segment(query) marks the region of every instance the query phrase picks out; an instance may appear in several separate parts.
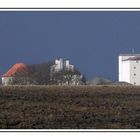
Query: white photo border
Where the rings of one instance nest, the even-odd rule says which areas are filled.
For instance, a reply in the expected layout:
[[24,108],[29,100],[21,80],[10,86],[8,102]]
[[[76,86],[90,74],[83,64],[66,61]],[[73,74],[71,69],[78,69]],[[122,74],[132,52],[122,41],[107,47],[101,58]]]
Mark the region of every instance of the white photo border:
[[[99,7],[95,5],[94,6],[93,8],[88,6],[81,8],[83,7],[75,7],[74,5],[73,9],[70,5],[70,7],[64,6],[60,7],[58,6],[51,7],[49,6],[45,8],[45,7],[40,6],[38,7],[34,6],[30,6],[22,5],[24,6],[17,5],[13,7],[13,5],[9,6],[10,5],[6,6],[5,3],[8,0],[3,0],[5,1],[4,4],[1,5],[1,0],[0,3],[0,12],[3,11],[24,11],[22,12],[27,11],[129,11],[140,11],[140,7],[134,5],[132,7],[128,7],[122,6],[124,7],[115,6],[117,7],[111,6],[105,7],[103,6]],[[36,130],[32,129],[1,129],[0,132],[140,132],[140,130],[138,129],[34,129]],[[139,5],[140,6],[140,2]],[[126,1],[127,3],[127,0]]]

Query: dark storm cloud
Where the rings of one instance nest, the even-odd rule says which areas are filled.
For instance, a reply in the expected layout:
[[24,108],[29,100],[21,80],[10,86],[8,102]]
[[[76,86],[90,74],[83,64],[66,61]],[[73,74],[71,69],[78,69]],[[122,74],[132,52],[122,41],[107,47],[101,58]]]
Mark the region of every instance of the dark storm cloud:
[[89,12],[50,12],[46,11],[42,12],[2,12],[1,10],[0,15],[0,74],[3,74],[12,65],[18,62],[31,63],[38,63],[50,60],[56,57],[60,57],[69,58],[73,64],[75,64],[81,72],[85,74],[87,77],[91,78],[95,76],[101,76],[108,77],[113,79],[117,79],[118,72],[117,63],[117,58],[120,53],[130,53],[132,48],[134,48],[136,53],[140,53],[140,38],[139,40],[140,32],[140,12],[97,12],[93,11]]

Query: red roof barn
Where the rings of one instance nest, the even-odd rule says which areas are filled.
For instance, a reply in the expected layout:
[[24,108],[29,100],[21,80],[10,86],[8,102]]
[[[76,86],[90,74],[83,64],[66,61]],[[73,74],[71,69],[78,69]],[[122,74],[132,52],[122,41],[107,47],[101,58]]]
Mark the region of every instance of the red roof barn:
[[5,85],[27,85],[29,82],[29,76],[28,78],[29,74],[29,71],[27,65],[26,65],[23,63],[16,63],[12,68],[8,70],[9,71],[5,73],[2,77],[2,84]]
[[23,63],[17,63],[10,69],[9,70],[9,71],[4,74],[3,77],[8,77],[21,76],[26,76],[30,73],[29,72],[27,65]]

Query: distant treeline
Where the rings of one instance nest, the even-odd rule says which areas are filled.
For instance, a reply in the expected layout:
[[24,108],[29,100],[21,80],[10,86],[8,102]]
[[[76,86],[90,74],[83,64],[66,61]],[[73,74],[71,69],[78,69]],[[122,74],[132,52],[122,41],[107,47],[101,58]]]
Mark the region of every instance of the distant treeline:
[[46,62],[38,64],[34,64],[28,65],[29,71],[30,82],[34,84],[38,84],[42,85],[45,84],[49,84],[50,82],[50,67],[55,63],[52,61],[48,62]]
[[[66,70],[55,73],[54,72],[51,76],[51,72],[50,70],[52,65],[54,65],[54,61],[48,61],[50,62],[46,62],[38,64],[34,64],[28,65],[29,73],[29,77],[30,83],[40,85],[53,84],[57,84],[62,82],[66,82],[64,80],[70,81],[73,75],[81,75],[81,72],[75,68],[74,71],[68,71]],[[84,75],[81,82],[86,83],[86,79]],[[67,78],[68,79],[64,78],[67,74]]]

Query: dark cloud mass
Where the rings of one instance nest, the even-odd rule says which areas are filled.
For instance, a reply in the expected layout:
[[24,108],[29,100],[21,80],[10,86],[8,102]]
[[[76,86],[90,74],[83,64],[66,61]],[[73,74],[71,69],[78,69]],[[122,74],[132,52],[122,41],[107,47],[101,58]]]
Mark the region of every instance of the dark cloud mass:
[[56,57],[60,57],[69,58],[73,64],[77,66],[77,68],[89,78],[96,76],[102,76],[110,78],[116,81],[118,73],[118,68],[117,61],[119,53],[131,53],[132,48],[134,48],[136,53],[140,53],[140,25],[140,12],[123,12],[119,11],[117,12],[109,11],[103,12],[99,11],[81,12],[65,12],[67,11],[59,12],[51,12],[47,11],[39,12],[7,12],[1,11],[0,14],[0,74],[2,75],[6,71],[14,64],[18,62],[23,62],[28,64],[44,62],[55,58]]

